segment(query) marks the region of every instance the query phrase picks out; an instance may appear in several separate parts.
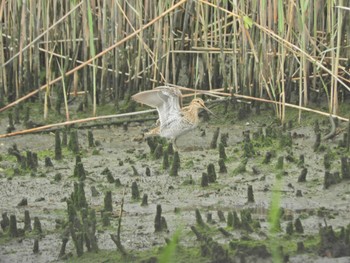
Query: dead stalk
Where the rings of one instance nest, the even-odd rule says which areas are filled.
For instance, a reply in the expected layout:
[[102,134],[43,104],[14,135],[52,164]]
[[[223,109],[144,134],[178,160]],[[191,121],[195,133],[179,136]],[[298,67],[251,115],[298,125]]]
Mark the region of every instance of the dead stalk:
[[111,238],[116,245],[119,250],[123,255],[123,256],[127,255],[127,252],[121,242],[120,233],[121,235],[121,226],[123,213],[124,199],[125,193],[125,189],[124,187],[121,203],[119,217],[118,221],[117,234],[110,234]]
[[[87,60],[83,63],[69,71],[65,73],[65,76],[68,76],[81,69],[95,60],[100,57],[111,51],[122,44],[134,37],[142,31],[151,26],[155,23],[174,10],[180,6],[188,0],[182,0],[172,6],[161,14],[144,25],[140,28],[124,38],[114,44],[108,48],[102,51],[95,56]],[[31,97],[47,87],[47,85],[52,85],[56,83],[62,79],[62,75],[46,84],[31,92],[11,103],[7,104],[7,105],[0,109],[0,113]]]

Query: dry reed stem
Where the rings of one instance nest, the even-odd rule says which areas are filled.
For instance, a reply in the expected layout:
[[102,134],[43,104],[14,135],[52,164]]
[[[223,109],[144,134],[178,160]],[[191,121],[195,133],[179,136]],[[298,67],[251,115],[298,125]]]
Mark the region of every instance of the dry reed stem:
[[[257,101],[267,103],[269,103],[281,106],[282,104],[286,107],[292,108],[300,110],[314,113],[325,116],[329,116],[338,118],[340,120],[349,122],[350,119],[345,118],[341,116],[309,108],[288,103],[259,98],[245,95],[222,92],[223,89],[215,89],[208,91],[196,90],[189,88],[173,85],[168,86],[175,86],[182,90],[195,92],[196,93],[183,95],[186,97],[200,93],[216,97],[220,96],[223,97],[233,97],[244,99]],[[157,110],[155,109],[120,114],[92,117],[81,119],[46,125],[44,126],[24,130],[11,133],[5,134],[0,135],[0,139],[3,138],[11,137],[20,135],[24,135],[29,133],[38,132],[44,131],[48,129],[53,128],[64,126],[68,126],[74,124],[82,123],[99,120],[126,117],[154,112]],[[229,89],[232,90],[232,88]]]
[[[334,79],[332,79],[332,88],[333,100],[331,100],[331,104],[330,109],[331,109],[331,113],[337,113],[339,105],[338,104],[338,82]],[[341,9],[338,9],[337,33],[337,42],[336,47],[339,47],[341,43],[342,39],[342,35],[341,30],[343,22],[343,13]],[[337,48],[335,56],[334,61],[332,64],[333,71],[335,75],[338,75],[339,68],[340,48]],[[339,0],[339,4],[343,6],[343,0]]]
[[[193,46],[192,45],[191,50],[174,50],[170,52],[177,53],[197,53],[199,54],[208,52],[213,54],[217,54],[221,52],[220,48],[214,47],[209,47]],[[270,56],[275,56],[280,57],[278,56],[283,56],[284,54],[277,52],[266,52],[263,54]],[[312,56],[314,59],[331,60],[332,58],[330,57]],[[233,52],[232,48],[225,48],[224,47],[223,52],[227,54],[232,54]],[[342,57],[338,60],[345,62],[349,59],[345,57]],[[235,51],[236,54],[239,54],[243,51],[238,48]],[[254,55],[252,51],[248,51],[244,53],[247,54]],[[343,67],[339,65],[339,69],[340,68],[344,71],[345,71],[345,67]],[[294,53],[293,55],[297,56],[295,57],[300,57],[300,55]],[[286,56],[290,56],[290,54],[286,54]],[[346,73],[348,72],[343,72]]]
[[154,112],[157,110],[155,109],[151,109],[149,110],[139,111],[135,112],[119,114],[111,115],[106,115],[81,119],[62,122],[60,123],[51,124],[38,127],[30,129],[23,130],[11,133],[5,134],[0,135],[0,139],[3,138],[11,137],[19,135],[24,135],[29,133],[38,132],[44,131],[48,129],[53,128],[64,126],[68,126],[74,124],[83,123],[87,122],[100,120],[105,119],[117,118],[126,117],[143,114]]
[[[315,59],[305,51],[303,50],[299,47],[286,40],[271,30],[267,28],[262,26],[258,23],[254,21],[252,21],[253,24],[263,32],[271,37],[278,42],[284,45],[290,52],[295,53],[299,52],[299,54],[304,55],[310,62],[314,63],[328,73],[340,83],[349,91],[350,91],[350,87],[347,85],[337,76],[329,69],[322,64],[322,63]],[[205,0],[199,0],[199,1],[208,5],[219,9],[230,14],[235,17],[239,18],[240,16],[226,9],[219,7],[216,5]]]
[[[151,67],[151,65],[155,65],[155,69],[157,70],[160,75],[162,79],[162,81],[165,81],[165,79],[161,71],[157,66],[157,64],[154,58],[154,54],[152,51],[142,38],[141,36],[137,35],[137,36],[139,40],[143,45],[145,49],[152,61],[152,64],[147,67]],[[132,24],[128,18],[124,11],[118,2],[116,2],[117,5],[120,11],[131,28],[135,33],[136,29],[132,26]],[[135,75],[131,77],[131,81],[132,80],[135,78],[140,78],[142,77],[138,75],[140,75],[145,71],[143,70],[139,72],[135,72]]]
[[[111,115],[107,115],[95,117],[91,117],[82,119],[69,121],[47,125],[30,129],[28,129],[11,133],[5,134],[0,135],[0,139],[10,137],[27,134],[35,132],[39,132],[44,131],[48,129],[53,128],[64,126],[68,126],[74,124],[82,123],[99,120],[126,117],[154,112],[157,110],[155,109],[151,109],[149,110],[139,111],[135,112],[119,114]],[[259,101],[259,102],[270,103],[281,106],[282,102],[265,99],[244,95],[238,94],[234,94],[220,91],[224,89],[217,89],[209,91],[200,91],[188,88],[182,87],[177,87],[183,90],[190,91],[194,91],[197,93],[203,93],[207,95],[222,96],[229,97],[233,96],[237,98]],[[309,108],[288,103],[283,102],[284,106],[300,110],[314,113],[325,116],[330,116],[338,118],[340,120],[349,122],[349,119],[342,117],[338,115],[332,114]],[[183,96],[188,96],[187,94]]]
[[350,11],[350,7],[340,6],[335,6],[335,8],[337,8],[345,10]]
[[[5,66],[12,61],[27,49],[30,47],[42,37],[46,35],[49,31],[55,27],[63,21],[73,12],[84,2],[82,1],[73,8],[67,13],[63,16],[57,21],[44,31],[32,41],[24,47],[20,49],[20,51],[13,56],[1,66]],[[5,3],[5,1],[2,2]],[[57,42],[56,40],[55,43]]]
[[[233,94],[225,92],[222,92],[223,88],[218,89],[214,89],[207,91],[200,90],[196,90],[189,88],[179,86],[170,84],[166,85],[178,87],[180,89],[187,91],[195,91],[196,93],[209,95],[215,97],[221,96],[230,97],[233,95],[233,97],[238,98],[257,101],[261,102],[274,104],[279,105],[283,104],[287,107],[314,113],[325,116],[330,116],[338,118],[340,120],[344,121],[348,121],[350,120],[346,118],[335,114],[330,114],[330,113],[317,110],[301,106],[284,102],[275,101],[251,96],[244,95],[233,93]],[[183,97],[187,97],[195,94],[187,94]],[[232,91],[233,88],[228,89]]]
[[[124,38],[114,44],[106,49],[102,51],[95,56],[85,61],[85,62],[69,71],[65,73],[65,76],[68,76],[81,69],[96,59],[102,56],[108,52],[119,46],[125,42],[132,38],[138,34],[142,31],[149,27],[168,14],[187,1],[188,0],[182,0],[172,6],[161,14],[140,28]],[[51,85],[58,82],[59,81],[64,77],[62,76],[61,76],[57,78],[44,85],[37,89],[9,104],[0,109],[0,113],[31,97],[47,87],[47,85]]]
[[[339,119],[340,120],[349,122],[349,119],[346,118],[338,115],[332,114],[329,113],[301,106],[288,103],[284,103],[286,107],[292,108],[300,110],[314,113],[325,116],[331,116]],[[244,95],[234,93],[233,96],[237,98],[241,98],[244,99],[257,101],[267,103],[269,103],[279,105],[283,102],[280,102],[276,101],[260,98]],[[216,94],[219,94],[223,96],[231,96],[231,93],[220,92],[220,90],[224,90],[222,88],[220,89],[215,89]]]

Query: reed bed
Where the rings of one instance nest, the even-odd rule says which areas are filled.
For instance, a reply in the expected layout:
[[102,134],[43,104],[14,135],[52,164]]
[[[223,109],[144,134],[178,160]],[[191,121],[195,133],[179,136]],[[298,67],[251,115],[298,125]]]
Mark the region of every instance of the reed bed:
[[35,1],[2,1],[0,8],[1,27],[0,50],[0,113],[26,100],[42,103],[45,120],[52,110],[59,112],[64,106],[67,122],[70,115],[67,101],[76,96],[82,95],[85,109],[91,110],[91,116],[98,116],[98,106],[111,103],[119,107],[121,102],[128,101],[131,95],[139,91],[153,88],[159,85],[168,84],[183,86],[197,90],[212,90],[221,89],[229,93],[253,98],[274,101],[276,114],[283,122],[286,104],[297,105],[299,109],[308,108],[311,103],[327,103],[329,114],[338,115],[340,103],[349,100],[350,86],[349,60],[350,54],[350,29],[349,2],[341,0],[332,1],[322,0],[300,1],[291,0],[279,1],[274,0],[242,1],[171,0],[159,1],[142,0],[117,1],[95,0],[88,1],[70,0],[54,1],[39,0]]

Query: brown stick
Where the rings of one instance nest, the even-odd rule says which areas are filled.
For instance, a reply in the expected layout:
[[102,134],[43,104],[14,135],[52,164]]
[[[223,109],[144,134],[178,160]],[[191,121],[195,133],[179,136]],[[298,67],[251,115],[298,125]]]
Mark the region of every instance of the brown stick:
[[[297,109],[314,113],[325,116],[330,116],[338,118],[340,120],[349,122],[349,119],[334,114],[330,114],[330,113],[317,110],[301,106],[288,103],[284,103],[286,107],[288,107]],[[233,96],[237,98],[241,98],[244,99],[257,101],[281,105],[282,103],[283,102],[269,100],[267,99],[260,98],[244,95],[234,93]],[[217,89],[213,90],[214,94],[225,96],[231,96],[231,93],[220,92],[220,90],[224,90],[222,89]],[[209,93],[213,91],[205,91]]]
[[[157,111],[155,109],[149,109],[151,110],[140,111],[131,113],[127,113],[114,115],[108,115],[96,117],[93,117],[82,119],[47,125],[31,129],[19,131],[7,134],[0,135],[0,139],[3,138],[15,136],[30,133],[43,131],[55,127],[66,126],[77,123],[81,123],[103,119],[123,117],[149,113]],[[349,122],[349,119],[336,115],[325,112],[320,111],[309,108],[296,105],[288,103],[284,103],[285,106],[288,107],[310,112],[325,116],[334,117],[338,118],[340,120]],[[237,94],[233,94],[234,97],[243,99],[252,100],[280,105],[282,104],[282,102],[274,101],[266,99],[253,97],[245,95]],[[205,93],[208,95],[212,94],[224,96],[229,97],[233,95],[230,93],[220,92],[224,89],[215,89],[217,90],[205,91],[196,91],[201,93]],[[195,91],[189,88],[179,87],[184,90]]]
[[63,126],[68,126],[72,124],[81,123],[92,121],[100,120],[102,119],[117,118],[130,116],[149,113],[154,112],[157,110],[155,109],[151,109],[149,110],[141,111],[129,113],[120,114],[112,115],[107,115],[82,119],[75,120],[52,124],[47,125],[30,129],[28,129],[11,133],[5,134],[0,135],[0,138],[4,138],[9,137],[30,133],[43,131],[48,129],[51,128]]
[[123,210],[124,200],[125,192],[125,188],[124,188],[122,200],[121,201],[121,205],[119,218],[118,223],[117,234],[110,234],[110,236],[112,240],[116,245],[119,250],[124,256],[127,255],[127,252],[123,246],[121,242],[120,236],[121,228],[122,218]]
[[[340,116],[317,110],[301,106],[283,102],[269,100],[267,99],[259,98],[235,93],[233,94],[225,92],[222,92],[223,88],[210,90],[202,91],[204,90],[196,90],[179,86],[168,84],[171,86],[175,86],[183,90],[190,91],[194,91],[200,94],[212,95],[211,94],[218,96],[224,96],[228,97],[233,96],[237,98],[240,98],[250,100],[258,101],[266,103],[270,103],[280,105],[284,104],[287,107],[293,108],[314,113],[325,116],[330,116],[334,118],[336,117],[340,120],[349,122],[349,119]],[[230,91],[233,88],[229,88]],[[187,95],[183,96],[186,97]]]

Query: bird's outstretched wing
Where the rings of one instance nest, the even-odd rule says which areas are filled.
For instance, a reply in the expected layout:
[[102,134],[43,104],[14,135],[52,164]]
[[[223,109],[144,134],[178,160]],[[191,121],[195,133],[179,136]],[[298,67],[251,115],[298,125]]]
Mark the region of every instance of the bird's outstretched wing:
[[142,104],[147,105],[151,107],[157,108],[161,125],[167,122],[170,115],[174,116],[181,113],[180,108],[179,101],[182,95],[180,90],[176,88],[172,87],[165,86],[161,86],[156,88],[152,90],[140,92],[132,96],[132,99]]

